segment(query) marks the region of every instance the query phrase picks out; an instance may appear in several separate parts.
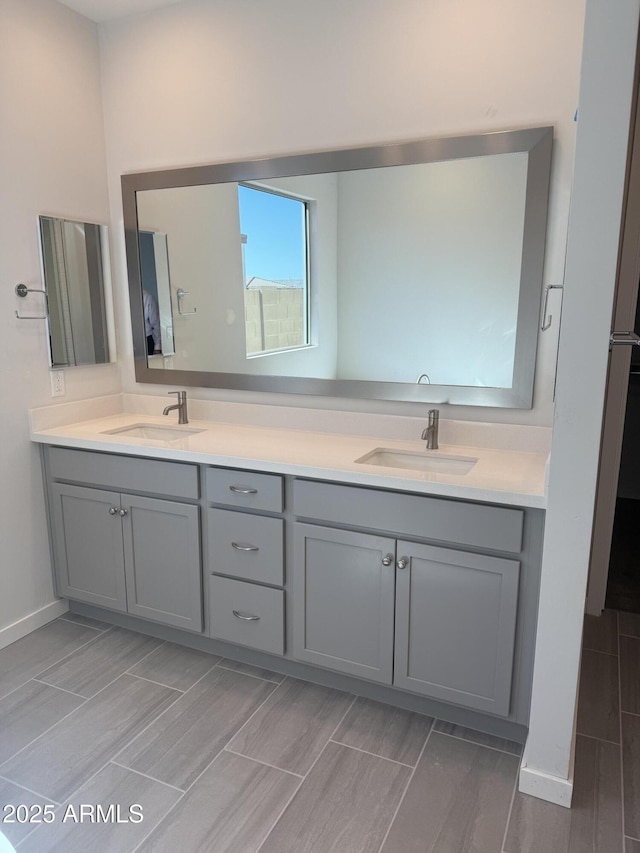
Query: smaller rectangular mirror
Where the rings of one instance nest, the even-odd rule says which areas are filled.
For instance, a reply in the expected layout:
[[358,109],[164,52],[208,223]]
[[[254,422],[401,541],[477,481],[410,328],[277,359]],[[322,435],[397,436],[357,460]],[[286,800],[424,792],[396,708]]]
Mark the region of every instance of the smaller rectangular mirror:
[[110,361],[109,328],[105,291],[106,226],[45,216],[39,216],[39,225],[44,287],[47,295],[50,366],[60,367],[106,363]]

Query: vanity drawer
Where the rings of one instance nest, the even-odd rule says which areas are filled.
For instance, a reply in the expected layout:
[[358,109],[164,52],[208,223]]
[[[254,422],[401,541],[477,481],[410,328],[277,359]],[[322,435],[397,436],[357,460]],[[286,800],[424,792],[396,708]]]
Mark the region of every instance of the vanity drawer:
[[209,594],[210,636],[267,652],[280,655],[284,653],[284,591],[212,575],[209,579]]
[[284,536],[282,519],[214,508],[208,510],[209,562],[210,571],[273,585],[282,586],[284,582],[284,557],[283,548]]
[[491,506],[425,496],[302,480],[295,480],[294,485],[294,509],[296,516],[383,531],[404,536],[421,538],[493,550],[520,553],[522,546],[524,512],[520,509]]
[[49,469],[52,479],[112,488],[122,491],[147,492],[157,495],[197,499],[199,495],[197,466],[191,464],[88,451],[57,447],[51,447],[48,451]]
[[278,475],[231,469],[217,468],[207,468],[206,476],[207,499],[211,502],[281,513],[283,509],[283,482],[282,477]]

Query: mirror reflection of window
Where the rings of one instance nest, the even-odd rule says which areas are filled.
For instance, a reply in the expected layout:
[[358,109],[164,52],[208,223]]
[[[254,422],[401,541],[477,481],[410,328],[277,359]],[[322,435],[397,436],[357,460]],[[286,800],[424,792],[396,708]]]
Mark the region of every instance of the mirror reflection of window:
[[306,202],[294,197],[247,185],[238,185],[238,191],[242,252],[247,357],[261,355],[309,345],[308,298],[308,212]]
[[71,366],[104,363],[110,361],[104,286],[104,263],[102,247],[102,232],[104,226],[44,216],[39,216],[43,271],[49,311],[50,362],[52,366]]

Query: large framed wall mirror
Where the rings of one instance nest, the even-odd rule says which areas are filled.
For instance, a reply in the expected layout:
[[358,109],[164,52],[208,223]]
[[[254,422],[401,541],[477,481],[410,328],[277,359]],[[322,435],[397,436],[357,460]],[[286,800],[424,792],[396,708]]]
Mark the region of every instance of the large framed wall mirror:
[[121,177],[136,375],[140,382],[345,397],[529,408],[532,400],[541,293],[553,128],[546,127],[471,136],[419,140],[415,142],[126,175]]
[[111,360],[113,347],[110,343],[110,322],[105,291],[107,248],[106,226],[102,225],[47,216],[39,216],[39,229],[44,285],[47,299],[50,363],[53,368],[106,363]]

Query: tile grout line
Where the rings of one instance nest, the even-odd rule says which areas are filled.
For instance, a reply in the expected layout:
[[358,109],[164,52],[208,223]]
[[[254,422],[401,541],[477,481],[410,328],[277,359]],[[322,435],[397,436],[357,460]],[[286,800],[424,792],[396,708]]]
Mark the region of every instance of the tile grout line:
[[434,731],[437,720],[438,719],[434,718],[415,765],[411,771],[404,790],[385,833],[377,850],[375,853],[379,853],[383,848],[390,833],[400,810],[415,774],[429,742]]
[[57,726],[81,708],[85,706],[90,700],[76,695],[78,694],[70,694],[83,700],[79,705],[39,734],[8,758],[0,764],[0,778],[4,778],[21,787],[18,782],[15,782],[8,777],[1,775],[1,767],[21,754],[25,750],[31,746],[40,738],[52,731]]
[[[130,853],[136,853],[156,829],[169,818],[169,817],[183,800],[187,794],[194,787],[204,774],[213,764],[220,755],[225,751],[225,747],[222,747],[209,763],[193,781],[183,792],[181,797],[179,797],[175,804],[171,807],[156,825],[149,831],[135,848]],[[265,704],[281,685],[275,685],[274,689],[268,695],[243,725],[241,728],[243,728],[260,708]],[[204,676],[196,682],[196,684],[208,675],[214,669],[219,667],[216,663]],[[229,743],[241,729],[238,729],[229,739],[226,743]],[[298,787],[292,796],[293,798],[299,787]],[[286,683],[286,676],[284,680],[281,684]],[[112,759],[113,763],[117,763],[116,761]],[[235,674],[242,675],[240,672]],[[194,684],[190,689],[196,686]],[[246,758],[248,756],[240,756]],[[231,671],[230,669],[225,671]]]
[[327,741],[361,753],[390,762],[409,769],[413,769],[414,765],[413,765],[393,759],[381,755],[334,739],[335,738],[331,738]]
[[582,649],[583,652],[587,651],[588,652],[605,655],[612,657],[618,657],[618,652],[608,652],[601,649],[596,649],[584,647]]
[[[32,676],[25,681],[20,683],[19,685],[9,691],[5,695],[0,696],[0,700],[4,700],[5,698],[9,696],[16,691],[23,687],[31,681],[36,679],[45,672],[52,667],[57,665],[65,660],[73,654],[96,640],[106,632],[99,632],[96,636],[89,639],[83,643],[71,652],[64,655],[49,666],[44,669],[37,672],[35,676]],[[89,627],[87,626],[77,626],[80,627]],[[57,620],[51,620],[54,621],[59,621]],[[72,624],[77,624],[75,623],[69,623]],[[94,629],[88,629],[91,630],[96,630]]]
[[134,678],[169,689],[175,690],[181,694],[184,695],[187,691],[180,688],[171,686],[159,681],[135,674],[127,670],[124,674],[128,675]]
[[619,617],[617,610],[616,613],[617,644],[618,652],[618,692],[619,710],[618,714],[619,720],[619,739],[620,783],[621,817],[622,853],[625,853],[625,826],[626,822],[625,803],[624,762],[624,756],[622,726],[622,689],[621,685],[622,677],[622,662],[620,654],[621,650],[620,642]]
[[304,776],[300,784],[280,812],[270,828],[265,835],[260,845],[254,853],[260,853],[260,852],[282,817],[308,777],[324,753],[329,743],[350,712],[359,697],[358,695],[348,694],[353,696],[351,701],[324,745]]
[[621,745],[620,742],[612,741],[607,739],[601,738],[583,733],[576,730],[576,736],[579,737],[597,741],[603,743],[619,747]]
[[303,781],[305,777],[301,774],[296,773],[285,769],[274,764],[269,763],[259,759],[250,757],[231,749],[227,745],[221,749],[221,750],[217,757],[223,752],[254,762],[261,765],[295,777]]
[[506,848],[507,837],[516,796],[518,791],[519,773],[519,768],[515,775],[512,795],[506,821],[501,849],[501,853],[507,853]]
[[[41,685],[49,688],[54,689],[77,698],[87,701],[93,697],[88,697],[81,694],[59,686],[51,684],[38,678],[37,676],[30,680],[33,681]],[[31,682],[26,682],[25,686]]]
[[[212,759],[196,777],[190,785],[184,789],[184,794],[188,793],[224,750],[226,746],[242,729],[274,694],[280,685],[276,685],[274,689],[270,692],[238,730],[231,735],[224,746],[222,746]],[[242,757],[248,758],[248,756],[241,755]],[[235,673],[238,675],[243,675],[240,673]],[[240,753],[235,754],[242,755]]]
[[[36,678],[42,675],[50,669],[61,664],[70,658],[78,652],[96,642],[104,636],[112,631],[114,626],[102,632],[98,632],[96,636],[93,637],[56,661],[37,673],[33,678]],[[94,629],[88,629],[93,631]]]
[[[217,664],[213,666],[196,681],[187,690],[179,694],[161,713],[152,720],[139,732],[120,749],[117,751],[113,757],[114,759],[118,757],[123,751],[131,745],[131,743],[147,731],[148,728],[159,720],[160,720],[162,716],[168,712],[174,705],[177,702],[182,698],[188,695],[191,690],[192,690],[215,669],[217,668]],[[164,685],[157,685],[162,686],[166,689],[175,690],[175,688],[169,688]],[[133,676],[128,673],[122,673],[127,674],[134,678],[140,678],[137,676]],[[271,692],[264,701],[270,697],[274,691]],[[192,784],[194,784],[200,776],[200,774]],[[212,761],[216,758],[219,753],[218,752]],[[191,786],[184,791],[188,791]],[[236,674],[241,675],[240,672]],[[139,680],[145,680],[144,678]],[[154,681],[150,683],[155,683]],[[209,764],[207,767],[211,765]]]
[[[78,625],[81,627],[89,628],[98,632],[103,633],[109,630],[113,626],[109,625],[105,628],[98,628],[94,626],[85,624],[76,620],[70,619],[66,617],[66,614],[61,615],[63,616],[58,617],[58,621],[63,621]],[[68,613],[72,611],[67,611]]]
[[[90,776],[78,786],[66,800],[69,801],[86,785],[111,764],[129,772],[137,773],[138,775],[145,776],[145,775],[122,765],[110,758],[95,773]],[[168,812],[159,819],[144,836],[136,847],[136,851],[140,847],[157,827],[182,799],[185,794],[181,790],[167,784],[151,777],[144,777],[160,784],[165,785],[177,791],[181,794]]]
[[0,779],[22,789],[23,790],[49,803],[55,804],[57,806],[62,805],[59,802],[39,792],[18,783],[6,776],[0,774]]
[[[126,766],[118,762],[114,759],[109,759],[105,765],[105,767],[111,764],[129,772],[133,773],[153,782],[170,788],[183,796],[185,792],[183,789],[138,770]],[[105,769],[104,767],[100,769]]]
[[[84,647],[79,647],[81,648],[77,649],[69,655],[39,673],[31,679],[47,686],[54,687],[70,694],[84,699],[88,701],[96,697],[105,690],[112,685],[121,677],[129,674],[127,670],[123,670],[109,682],[90,696],[86,697],[81,694],[71,691],[65,688],[60,687],[41,680],[40,676],[44,674],[45,672],[63,662],[66,658],[71,657],[77,651]],[[99,637],[95,638],[85,645],[89,645],[94,642],[101,638],[100,637],[105,635],[111,631],[111,628],[106,631],[102,632]],[[146,657],[153,652],[149,652],[142,658],[134,664],[130,665],[129,669],[136,665],[146,658]],[[152,651],[154,651],[166,642],[161,640],[160,646],[155,647]],[[112,628],[119,627],[117,626],[112,626]],[[160,686],[166,686],[164,685],[157,685]],[[128,630],[127,628],[122,630]]]
[[476,746],[488,749],[512,756],[513,757],[521,759],[522,757],[522,752],[519,754],[487,744],[481,743],[468,738],[466,738],[446,732],[435,730],[435,734],[436,734],[462,741],[466,743],[470,743]]
[[[255,678],[259,680],[265,681],[279,685],[283,681],[276,681],[272,679],[253,674],[253,673],[242,672],[238,670],[231,667],[225,667],[222,661],[216,664],[211,668],[216,668],[223,669],[226,671],[236,672],[238,674],[245,675],[249,677]],[[250,664],[245,664],[248,666],[253,666]],[[287,676],[284,676],[283,680],[287,678]],[[241,661],[237,661],[237,663],[242,663]],[[228,658],[229,661],[234,659]],[[227,661],[227,658],[222,659]]]

